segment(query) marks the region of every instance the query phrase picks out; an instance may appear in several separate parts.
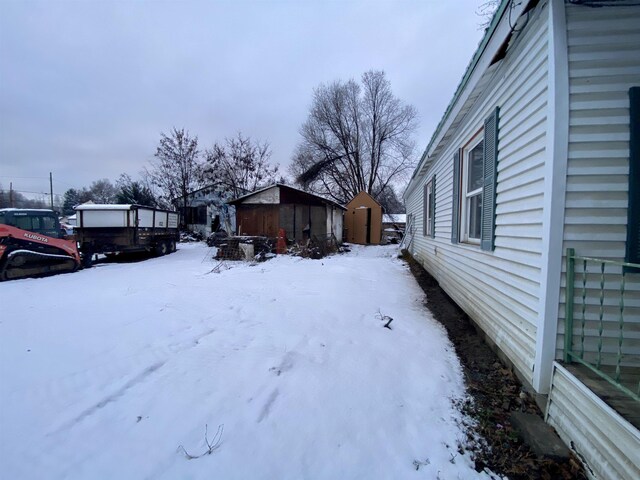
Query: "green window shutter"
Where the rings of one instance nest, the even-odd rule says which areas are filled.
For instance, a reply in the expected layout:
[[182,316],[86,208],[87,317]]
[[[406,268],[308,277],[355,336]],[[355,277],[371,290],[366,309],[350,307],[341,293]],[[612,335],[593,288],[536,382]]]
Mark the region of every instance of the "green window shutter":
[[427,228],[428,208],[428,188],[429,182],[427,182],[423,187],[423,236],[427,236]]
[[486,251],[490,251],[494,250],[495,229],[496,187],[497,165],[498,139],[498,123],[499,107],[498,106],[484,122],[483,172],[482,216],[481,221],[481,248]]
[[435,173],[432,179],[432,191],[431,214],[431,229],[430,227],[431,234],[431,238],[435,238],[435,223],[436,201],[436,178]]
[[629,195],[626,250],[626,261],[632,263],[640,263],[640,87],[633,87],[629,89],[630,107],[630,143],[629,170]]
[[451,240],[452,243],[459,243],[459,225],[460,203],[460,152],[458,149],[453,156],[453,194],[452,217]]

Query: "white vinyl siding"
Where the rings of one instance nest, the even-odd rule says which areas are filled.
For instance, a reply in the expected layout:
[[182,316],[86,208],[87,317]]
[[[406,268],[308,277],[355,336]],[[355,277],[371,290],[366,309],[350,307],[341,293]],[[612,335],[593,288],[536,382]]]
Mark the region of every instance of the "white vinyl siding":
[[601,480],[627,479],[640,478],[640,436],[635,428],[592,393],[568,371],[555,363],[552,378],[553,382],[549,397],[546,417],[546,421],[553,426],[567,445],[572,445],[586,465],[585,470],[589,478]]
[[[416,237],[410,251],[514,365],[520,376],[543,394],[550,386],[547,419],[565,441],[585,460],[590,478],[607,479],[640,478],[640,433],[565,368],[550,359],[562,357],[566,280],[564,258],[559,262],[567,247],[575,248],[577,255],[624,261],[626,248],[629,171],[629,88],[640,85],[640,7],[620,6],[595,8],[553,0],[551,7],[543,0],[518,21],[504,58],[483,73],[472,86],[462,87],[464,105],[452,105],[445,130],[436,133],[406,194],[407,211],[421,224],[422,188],[427,179],[436,174],[436,238]],[[453,158],[482,127],[483,121],[495,107],[499,107],[495,250],[489,253],[474,245],[452,242]],[[607,267],[603,276],[593,270],[585,279],[586,358],[591,360],[598,348],[599,315],[604,319],[604,335],[601,343],[603,364],[612,364],[620,349],[620,268]],[[637,365],[640,348],[640,273],[627,273],[624,298],[624,341],[621,366]],[[579,326],[582,308],[576,307],[573,316]],[[605,287],[600,308],[600,284],[604,278]],[[581,265],[576,265],[577,283],[581,282]],[[461,221],[458,240],[463,241],[464,225]],[[576,284],[576,298],[583,294]],[[465,186],[460,185],[462,203]]]
[[[629,148],[629,88],[640,84],[640,8],[623,6],[594,8],[566,4],[568,34],[570,119],[563,255],[568,247],[574,248],[577,255],[624,261],[625,256],[628,196]],[[602,359],[605,364],[615,362],[619,331],[619,275],[612,273],[605,276],[604,351],[609,354]],[[588,358],[597,351],[597,319],[599,315],[600,275],[592,265],[587,280],[587,327],[593,336],[584,343]],[[640,323],[640,274],[628,274],[626,279],[625,306],[625,322]],[[562,358],[564,339],[565,296],[564,289],[566,282],[564,264],[560,305],[556,358]],[[625,335],[625,350],[638,352],[640,348],[640,333],[637,328]],[[577,307],[573,318],[581,319],[581,309]],[[576,295],[581,296],[583,291],[577,290]],[[581,276],[576,274],[581,287]]]
[[[539,306],[542,239],[542,215],[544,188],[545,137],[547,104],[547,46],[546,1],[529,13],[529,20],[522,33],[514,35],[505,58],[487,72],[471,96],[476,99],[462,121],[454,120],[455,129],[445,134],[446,143],[436,149],[436,155],[429,168],[407,198],[407,212],[413,213],[418,228],[423,228],[422,195],[424,182],[434,174],[438,179],[436,190],[435,239],[416,235],[411,252],[439,282],[441,286],[513,363],[524,379],[531,383],[535,353],[536,327]],[[453,192],[453,154],[472,139],[496,106],[500,106],[498,148],[495,247],[493,252],[482,251],[479,245],[451,244]],[[461,241],[464,228],[461,224]]]

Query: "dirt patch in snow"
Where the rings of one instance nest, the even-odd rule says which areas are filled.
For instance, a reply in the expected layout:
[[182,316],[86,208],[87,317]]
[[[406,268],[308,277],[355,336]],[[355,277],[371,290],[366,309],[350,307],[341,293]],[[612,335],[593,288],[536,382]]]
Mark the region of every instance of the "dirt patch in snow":
[[[510,368],[506,367],[477,331],[467,316],[439,286],[436,280],[416,261],[407,253],[404,258],[427,297],[426,305],[435,317],[446,329],[462,363],[467,391],[472,398],[458,407],[476,421],[474,426],[469,429],[468,445],[464,448],[472,449],[477,471],[481,471],[486,467],[497,474],[506,475],[512,480],[519,479],[586,479],[581,464],[574,456],[567,461],[556,461],[545,458],[537,458],[529,446],[520,440],[510,421],[510,413],[518,411],[543,415],[532,396],[524,390],[521,383]],[[478,434],[486,443],[476,441]]]

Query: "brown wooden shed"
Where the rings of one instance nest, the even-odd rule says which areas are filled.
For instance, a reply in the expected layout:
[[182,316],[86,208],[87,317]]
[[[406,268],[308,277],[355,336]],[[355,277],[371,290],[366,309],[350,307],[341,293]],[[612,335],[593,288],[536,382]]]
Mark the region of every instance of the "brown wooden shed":
[[347,211],[345,215],[345,225],[347,242],[361,244],[380,244],[382,233],[382,222],[383,208],[374,198],[365,191],[360,191],[347,205]]
[[287,237],[290,241],[301,242],[313,236],[321,237],[333,234],[338,241],[342,241],[343,227],[344,207],[336,203],[326,199],[283,184],[276,184],[230,201],[229,204],[236,206],[236,218],[237,234],[242,235],[266,236],[272,238],[277,237],[280,228],[284,229]]

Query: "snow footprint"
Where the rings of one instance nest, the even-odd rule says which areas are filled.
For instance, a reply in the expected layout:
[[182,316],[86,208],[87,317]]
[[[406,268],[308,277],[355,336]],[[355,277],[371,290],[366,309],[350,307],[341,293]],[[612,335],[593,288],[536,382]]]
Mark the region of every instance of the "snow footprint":
[[258,424],[268,417],[275,402],[279,394],[279,391],[276,387],[271,393],[263,406],[257,421]]
[[294,365],[296,356],[299,355],[295,352],[287,352],[283,357],[281,361],[280,365],[276,366],[270,368],[269,371],[274,372],[276,376],[280,376],[283,373],[292,369]]

